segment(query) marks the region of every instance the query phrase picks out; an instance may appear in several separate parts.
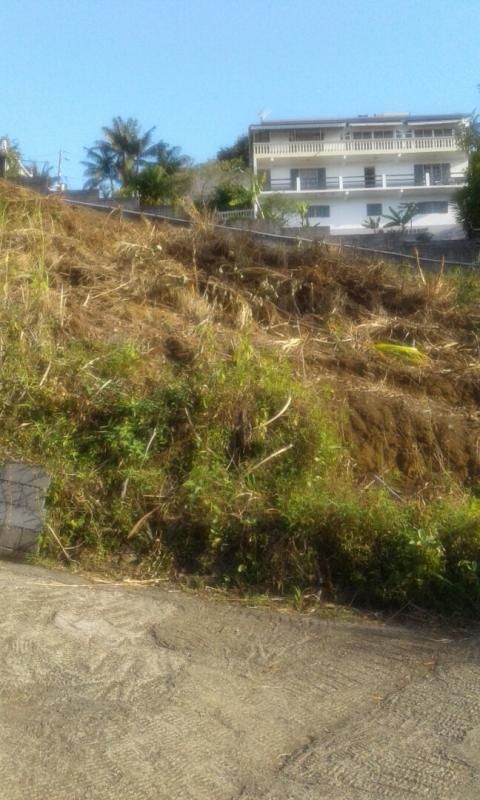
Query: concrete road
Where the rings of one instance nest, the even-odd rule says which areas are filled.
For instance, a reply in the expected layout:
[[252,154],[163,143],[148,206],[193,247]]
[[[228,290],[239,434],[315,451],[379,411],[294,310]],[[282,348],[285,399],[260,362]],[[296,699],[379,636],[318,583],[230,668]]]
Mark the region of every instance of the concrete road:
[[58,573],[1,562],[0,587],[3,609],[0,622],[0,800],[284,800],[471,799],[480,797],[480,646],[475,635],[456,642],[439,634],[415,633],[395,627],[334,621],[246,608],[175,592],[96,585]]

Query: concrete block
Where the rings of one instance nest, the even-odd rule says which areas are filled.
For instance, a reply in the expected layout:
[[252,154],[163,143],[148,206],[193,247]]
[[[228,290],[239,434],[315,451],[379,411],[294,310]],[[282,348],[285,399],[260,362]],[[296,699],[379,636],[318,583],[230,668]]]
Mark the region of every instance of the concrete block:
[[43,527],[45,496],[50,479],[43,467],[18,463],[11,463],[0,466],[0,555],[11,555],[32,550]]

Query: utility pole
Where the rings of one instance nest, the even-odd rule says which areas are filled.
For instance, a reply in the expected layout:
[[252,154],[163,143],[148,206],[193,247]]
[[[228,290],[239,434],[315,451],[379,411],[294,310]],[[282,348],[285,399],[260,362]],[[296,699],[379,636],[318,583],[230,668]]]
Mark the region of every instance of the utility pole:
[[58,174],[57,185],[57,191],[63,191],[64,188],[62,172],[63,168],[63,154],[60,148],[58,159],[58,169],[57,176]]
[[65,181],[63,174],[63,164],[64,160],[68,162],[70,153],[62,149],[59,149],[58,160],[57,185],[57,191],[64,192],[67,187]]

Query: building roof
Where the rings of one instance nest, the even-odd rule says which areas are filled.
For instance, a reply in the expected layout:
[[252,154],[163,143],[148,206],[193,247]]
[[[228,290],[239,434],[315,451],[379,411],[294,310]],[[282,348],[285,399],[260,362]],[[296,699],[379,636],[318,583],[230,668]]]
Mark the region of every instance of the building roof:
[[270,120],[250,125],[251,130],[270,128],[333,127],[340,127],[366,125],[413,124],[458,122],[470,118],[470,113],[443,114],[431,115],[411,115],[407,113],[387,113],[370,116],[366,115],[360,115],[352,117],[336,117],[332,118],[326,117],[307,119]]

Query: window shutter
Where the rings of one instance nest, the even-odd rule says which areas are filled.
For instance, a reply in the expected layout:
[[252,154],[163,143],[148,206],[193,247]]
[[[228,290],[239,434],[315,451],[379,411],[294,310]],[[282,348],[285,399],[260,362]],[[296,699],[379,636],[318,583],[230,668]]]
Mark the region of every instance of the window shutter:
[[290,177],[291,189],[295,190],[296,188],[296,180],[299,176],[299,170],[297,169],[291,169],[290,172]]
[[414,165],[414,181],[415,185],[423,185],[424,181],[424,169],[423,165]]
[[326,188],[326,168],[322,167],[324,168],[318,168],[317,171],[317,188],[322,189]]

